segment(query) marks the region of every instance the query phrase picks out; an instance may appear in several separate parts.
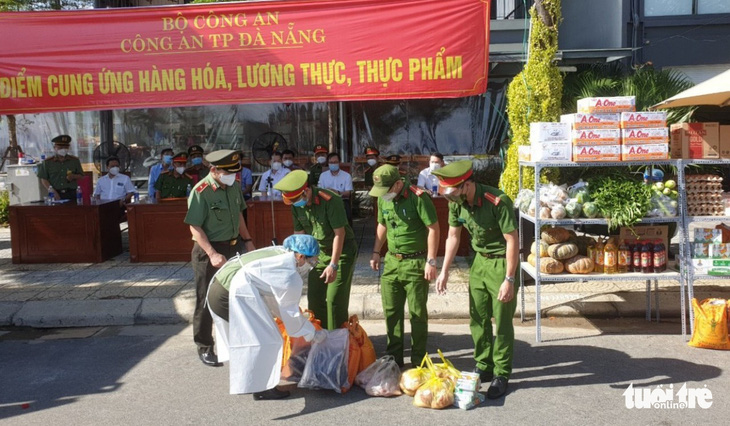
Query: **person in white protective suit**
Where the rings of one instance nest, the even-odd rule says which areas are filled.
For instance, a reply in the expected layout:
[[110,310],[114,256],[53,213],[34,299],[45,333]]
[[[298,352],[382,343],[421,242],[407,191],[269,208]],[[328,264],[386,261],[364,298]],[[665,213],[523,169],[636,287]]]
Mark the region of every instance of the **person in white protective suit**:
[[216,342],[219,362],[230,361],[230,394],[252,393],[255,400],[286,398],[290,393],[277,388],[280,378],[283,349],[283,340],[273,316],[281,318],[289,337],[302,337],[308,341],[320,342],[326,338],[326,331],[316,329],[298,308],[304,280],[318,260],[319,245],[311,235],[296,234],[285,239],[283,245],[264,248],[231,258],[216,274],[211,281],[207,298],[209,308],[214,320],[217,338]]

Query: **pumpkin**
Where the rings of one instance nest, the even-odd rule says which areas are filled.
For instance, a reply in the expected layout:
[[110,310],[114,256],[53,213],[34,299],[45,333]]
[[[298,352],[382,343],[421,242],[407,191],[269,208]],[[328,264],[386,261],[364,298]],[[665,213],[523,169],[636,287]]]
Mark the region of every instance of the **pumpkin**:
[[547,257],[548,255],[548,244],[543,241],[540,241],[540,248],[538,252],[536,245],[536,242],[533,242],[531,246],[530,253],[533,254],[537,255],[539,253],[541,257]]
[[557,244],[553,244],[548,247],[548,255],[552,258],[558,260],[562,260],[570,258],[578,254],[578,245],[571,243],[559,243]]
[[551,244],[562,243],[568,240],[571,234],[568,230],[558,227],[553,228],[548,228],[542,231],[541,235],[541,239],[545,241],[547,244]]
[[549,257],[545,257],[540,259],[540,272],[548,274],[558,274],[564,271],[564,266],[562,262],[558,260]]
[[535,267],[536,261],[536,255],[531,253],[531,254],[528,255],[527,262],[534,267]]
[[577,255],[565,261],[565,267],[568,272],[575,274],[586,274],[594,271],[594,261],[586,256],[581,255]]

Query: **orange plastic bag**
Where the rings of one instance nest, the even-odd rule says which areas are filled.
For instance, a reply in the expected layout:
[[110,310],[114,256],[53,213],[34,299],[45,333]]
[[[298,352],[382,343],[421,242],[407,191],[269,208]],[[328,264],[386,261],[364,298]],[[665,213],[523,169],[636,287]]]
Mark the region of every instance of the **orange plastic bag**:
[[717,299],[712,298],[703,300],[700,304],[696,298],[692,300],[695,318],[693,335],[689,343],[690,346],[701,348],[714,349],[730,350],[730,342],[728,334],[728,303],[723,299]]
[[353,385],[356,377],[359,372],[358,368],[359,366],[361,355],[361,350],[360,346],[357,341],[353,337],[350,332],[349,341],[348,366],[348,386],[342,388],[342,393],[346,393]]
[[357,315],[353,315],[349,318],[348,322],[343,324],[343,328],[347,327],[350,331],[350,335],[351,341],[355,340],[359,346],[361,354],[359,360],[359,364],[357,370],[358,373],[364,370],[372,364],[377,359],[374,347],[366,332],[359,324],[359,319]]
[[[287,334],[285,326],[279,317],[274,317],[275,321],[282,336],[283,342],[282,370],[284,370],[287,365],[292,354],[293,339],[299,339],[303,342],[304,338],[292,338]],[[314,313],[310,310],[305,310],[301,312],[314,326],[315,330],[322,330],[321,321],[315,318]]]

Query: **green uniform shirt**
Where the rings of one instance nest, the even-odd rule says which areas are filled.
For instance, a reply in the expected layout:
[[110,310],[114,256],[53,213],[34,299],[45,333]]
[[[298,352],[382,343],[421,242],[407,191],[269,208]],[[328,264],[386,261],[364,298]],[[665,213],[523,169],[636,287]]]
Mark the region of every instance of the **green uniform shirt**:
[[309,177],[308,182],[310,186],[315,186],[319,184],[319,178],[323,171],[323,165],[319,164],[315,164],[310,168],[309,173]]
[[232,240],[239,235],[239,220],[241,212],[246,207],[242,197],[240,182],[236,181],[232,186],[221,187],[210,174],[196,184],[188,198],[188,210],[184,222],[189,225],[201,227],[209,240],[215,242]]
[[471,244],[474,251],[481,253],[504,255],[506,251],[506,242],[503,235],[511,232],[518,228],[513,209],[513,201],[499,189],[477,183],[473,207],[465,203],[461,206],[454,202],[449,202],[449,226],[456,227],[465,226],[471,236]]
[[76,181],[67,181],[67,175],[70,174],[84,175],[79,158],[73,156],[68,155],[62,160],[55,156],[44,161],[38,168],[37,176],[42,179],[46,179],[54,189],[59,190],[68,190],[66,189],[76,190],[77,186]]
[[374,167],[370,167],[370,166],[365,170],[364,175],[364,181],[366,188],[371,189],[374,183],[373,180],[373,174],[374,170],[378,167],[377,165]]
[[419,189],[407,186],[407,181],[402,179],[405,185],[403,190],[394,201],[384,201],[382,197],[378,197],[378,223],[385,225],[387,230],[388,252],[402,254],[411,254],[427,250],[428,226],[438,222],[435,206],[429,195]]
[[280,247],[268,247],[243,254],[237,259],[228,262],[216,273],[215,278],[225,289],[230,291],[230,287],[232,280],[235,275],[242,267],[251,262],[262,259],[279,255],[284,253],[287,251]]
[[160,176],[155,184],[155,189],[160,192],[160,199],[171,198],[187,197],[187,188],[189,184],[192,189],[195,184],[191,176],[185,174],[176,176],[175,172],[167,171],[160,174]]
[[303,231],[308,234],[313,236],[318,242],[322,251],[332,253],[334,235],[334,229],[345,227],[345,241],[354,241],[354,233],[348,222],[342,198],[330,190],[312,187],[312,201],[309,206],[301,207],[292,206],[292,212],[295,231]]
[[209,168],[203,165],[199,165],[201,166],[192,166],[186,169],[185,173],[192,177],[193,177],[197,176],[198,180],[199,181],[206,177],[207,176],[209,172]]

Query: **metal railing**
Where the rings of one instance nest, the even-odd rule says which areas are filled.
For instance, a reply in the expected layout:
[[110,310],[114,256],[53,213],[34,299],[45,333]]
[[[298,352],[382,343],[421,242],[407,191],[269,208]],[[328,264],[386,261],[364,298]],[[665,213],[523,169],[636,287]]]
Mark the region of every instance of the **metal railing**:
[[529,9],[534,5],[534,0],[493,0],[490,6],[491,8],[490,13],[491,19],[503,20],[510,19],[525,19],[529,14]]

